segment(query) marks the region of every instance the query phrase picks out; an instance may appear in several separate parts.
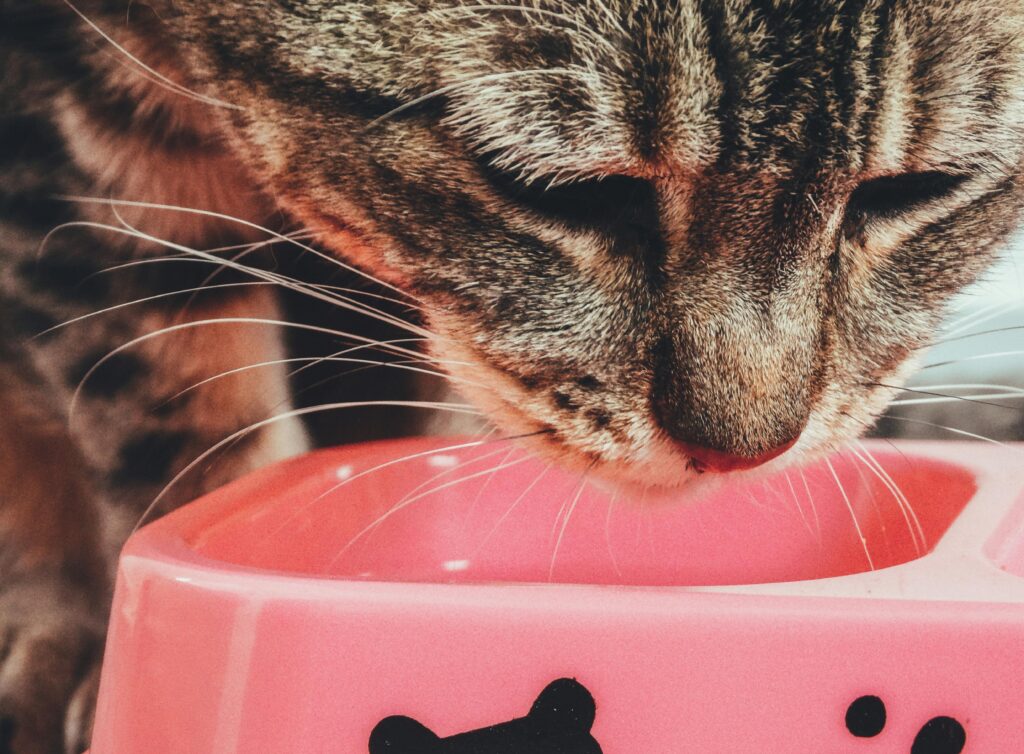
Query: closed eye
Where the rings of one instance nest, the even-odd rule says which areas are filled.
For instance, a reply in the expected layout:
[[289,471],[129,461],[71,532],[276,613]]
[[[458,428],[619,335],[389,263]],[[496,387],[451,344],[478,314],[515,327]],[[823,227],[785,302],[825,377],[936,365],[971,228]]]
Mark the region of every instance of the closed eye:
[[589,179],[553,186],[542,178],[527,183],[510,174],[495,167],[488,161],[480,160],[481,168],[490,185],[505,199],[536,214],[571,227],[615,233],[624,228],[656,233],[659,226],[657,194],[650,182],[628,176],[618,175]]
[[874,178],[861,183],[850,196],[847,206],[847,220],[859,224],[874,218],[891,219],[949,197],[968,180],[969,175],[934,171],[927,171]]

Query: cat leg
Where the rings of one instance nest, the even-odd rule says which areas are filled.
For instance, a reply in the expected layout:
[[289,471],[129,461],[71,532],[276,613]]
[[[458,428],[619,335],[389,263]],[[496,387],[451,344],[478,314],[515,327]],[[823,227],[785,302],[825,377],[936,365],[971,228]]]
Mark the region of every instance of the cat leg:
[[[265,286],[246,286],[164,298],[109,311],[30,339],[40,329],[132,300],[197,286],[210,272],[206,268],[200,280],[136,277],[113,296],[90,291],[88,281],[101,270],[57,247],[8,274],[6,290],[27,296],[4,307],[22,327],[23,358],[12,365],[4,399],[22,406],[38,405],[25,383],[36,385],[58,409],[48,422],[0,408],[17,426],[3,426],[3,436],[19,438],[5,445],[12,475],[40,489],[36,495],[14,495],[15,504],[4,500],[4,548],[28,563],[37,551],[59,564],[72,562],[76,551],[100,573],[86,585],[69,578],[79,567],[25,568],[22,580],[0,582],[0,630],[18,640],[0,659],[0,692],[8,701],[0,709],[0,752],[18,754],[78,752],[88,738],[116,551],[133,528],[244,473],[307,448],[306,434],[296,418],[287,416],[291,407],[276,297]],[[169,484],[188,464],[220,444],[191,471]],[[43,510],[54,519],[49,536],[40,526]],[[51,469],[69,474],[74,467],[82,471],[65,483]],[[24,428],[53,428],[37,440]]]
[[92,493],[89,471],[66,428],[66,422],[24,352],[0,340],[0,589],[0,751],[21,754],[51,754],[63,750],[64,706],[100,654],[109,595],[107,567],[100,545],[99,511]]

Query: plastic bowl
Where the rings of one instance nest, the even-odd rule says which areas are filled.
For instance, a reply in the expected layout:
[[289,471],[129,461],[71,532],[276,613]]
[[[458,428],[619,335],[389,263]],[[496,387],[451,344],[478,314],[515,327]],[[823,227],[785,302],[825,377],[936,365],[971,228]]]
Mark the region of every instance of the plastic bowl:
[[1007,754],[1024,750],[1024,474],[1019,449],[965,444],[865,444],[866,449],[753,483],[733,484],[700,501],[674,505],[612,498],[575,475],[548,468],[501,443],[475,445],[434,439],[378,443],[320,452],[255,473],[147,527],[130,540],[121,558],[92,750],[92,754],[594,754],[866,752]]

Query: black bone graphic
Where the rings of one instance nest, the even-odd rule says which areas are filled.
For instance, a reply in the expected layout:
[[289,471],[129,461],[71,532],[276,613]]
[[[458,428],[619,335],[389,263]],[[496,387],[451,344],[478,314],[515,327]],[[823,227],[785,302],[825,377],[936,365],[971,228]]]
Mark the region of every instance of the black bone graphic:
[[548,685],[537,698],[527,716],[486,728],[442,739],[420,723],[408,717],[396,716],[385,718],[373,730],[369,742],[369,754],[602,754],[600,746],[590,733],[596,715],[596,707],[593,697],[583,686],[573,679],[559,679]]

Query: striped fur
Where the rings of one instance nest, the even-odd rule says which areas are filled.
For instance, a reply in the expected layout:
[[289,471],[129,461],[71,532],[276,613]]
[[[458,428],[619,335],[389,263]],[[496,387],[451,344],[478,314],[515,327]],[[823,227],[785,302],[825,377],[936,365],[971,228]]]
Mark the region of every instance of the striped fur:
[[[242,247],[267,237],[254,226],[311,228],[321,247],[418,297],[435,354],[505,433],[529,433],[535,450],[617,484],[701,487],[708,482],[683,448],[692,444],[752,457],[799,438],[775,466],[827,450],[861,433],[885,406],[889,385],[905,377],[953,295],[985,271],[1024,208],[1024,6],[1015,0],[541,0],[509,4],[448,0],[218,2],[5,0],[0,21],[0,299],[6,319],[0,332],[0,407],[33,403],[0,427],[22,438],[0,449],[0,569],[22,586],[0,593],[9,650],[0,673],[0,751],[51,754],[87,739],[91,676],[112,555],[140,511],[189,460],[226,436],[291,404],[283,366],[238,371],[176,397],[205,378],[286,355],[279,331],[259,323],[283,316],[272,289],[198,263],[155,261],[176,248]],[[214,472],[175,487],[162,510],[247,469],[305,448],[305,430],[295,421],[273,424],[233,447]],[[29,537],[24,521],[56,491],[70,502]],[[43,689],[24,659],[39,654],[58,667]],[[30,634],[7,605],[32,605],[45,631]],[[50,478],[36,448],[64,448],[61,476]],[[58,323],[144,297],[147,301],[49,332]],[[213,283],[187,305],[169,293]],[[74,202],[68,195],[127,201]],[[232,324],[189,325],[220,316]]]

